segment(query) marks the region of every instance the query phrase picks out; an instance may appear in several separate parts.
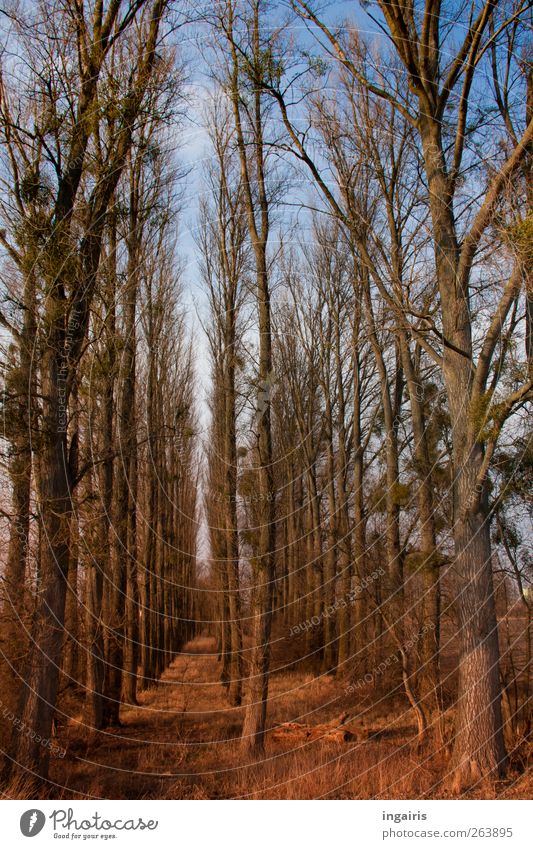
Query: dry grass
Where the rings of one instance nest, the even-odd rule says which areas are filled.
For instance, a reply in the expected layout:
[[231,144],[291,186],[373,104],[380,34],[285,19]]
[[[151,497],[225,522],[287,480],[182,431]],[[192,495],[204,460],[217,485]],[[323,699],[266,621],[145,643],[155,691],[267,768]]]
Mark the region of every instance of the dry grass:
[[[328,721],[347,709],[351,712],[350,728],[356,731],[357,742],[340,744],[313,741],[301,745],[267,739],[265,758],[255,763],[247,761],[238,745],[244,709],[228,707],[225,691],[218,681],[219,669],[213,640],[203,637],[186,646],[155,688],[140,694],[138,706],[123,709],[122,727],[97,733],[82,726],[79,715],[61,727],[58,743],[67,749],[67,756],[51,762],[50,782],[37,793],[56,798],[120,798],[219,799],[223,798],[290,799],[449,798],[447,767],[449,754],[446,746],[429,745],[422,752],[417,749],[413,719],[400,689],[394,690],[393,681],[383,682],[384,699],[378,690],[346,695],[344,682],[331,676],[318,676],[299,668],[284,655],[283,641],[278,642],[271,683],[268,720],[270,727],[293,719],[311,724]],[[532,784],[527,769],[531,752],[524,743],[515,753],[507,780],[496,785],[473,787],[468,796],[480,798],[531,798]],[[3,790],[8,798],[35,798],[36,788],[18,784]]]

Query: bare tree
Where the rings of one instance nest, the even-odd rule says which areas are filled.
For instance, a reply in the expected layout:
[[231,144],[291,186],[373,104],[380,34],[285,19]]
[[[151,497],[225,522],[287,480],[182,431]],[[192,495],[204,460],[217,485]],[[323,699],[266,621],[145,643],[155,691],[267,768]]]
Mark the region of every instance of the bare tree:
[[[264,51],[264,22],[262,1],[254,0],[246,5],[244,15],[239,14],[237,4],[230,0],[217,9],[216,24],[225,63],[224,83],[232,108],[236,142],[240,163],[248,232],[255,260],[256,292],[258,313],[259,363],[257,377],[258,406],[256,419],[258,476],[260,497],[259,542],[254,579],[254,645],[250,660],[248,699],[243,729],[243,745],[252,752],[263,751],[268,690],[270,642],[275,575],[275,502],[270,401],[270,387],[273,376],[270,293],[267,250],[271,224],[270,202],[266,170],[265,101],[262,82],[266,74],[270,73],[269,60]],[[242,100],[245,89],[250,99],[249,105]],[[250,44],[250,54],[243,53],[243,46]]]
[[[162,0],[127,5],[116,1],[105,10],[98,4],[89,25],[87,6],[78,4],[57,7],[41,4],[30,17],[17,19],[18,37],[34,82],[28,89],[36,104],[45,103],[43,115],[36,115],[35,132],[28,136],[20,126],[12,93],[3,88],[2,132],[14,140],[12,158],[13,200],[21,218],[27,220],[26,186],[43,196],[42,218],[31,220],[32,237],[21,252],[10,240],[8,245],[22,268],[32,265],[44,293],[42,313],[39,317],[40,343],[40,391],[42,398],[39,507],[45,541],[41,555],[41,586],[32,627],[32,648],[21,693],[20,716],[44,738],[49,736],[56,697],[61,655],[66,583],[68,573],[72,475],[69,463],[66,416],[87,329],[98,274],[107,212],[131,148],[133,128],[143,103],[154,65],[162,17],[167,3]],[[94,113],[97,103],[107,101],[112,80],[123,103],[123,114],[107,152],[106,164],[91,188],[84,179],[91,143],[96,143]],[[13,757],[18,764],[46,774],[49,751],[24,734],[14,739]],[[130,75],[117,74],[110,59],[119,50],[122,38],[135,21],[140,26],[136,53],[131,56]],[[74,71],[61,73],[64,63],[49,64],[49,86],[41,73],[47,54],[53,57],[60,46],[64,57],[72,56]],[[75,212],[83,193],[86,212],[81,222]],[[62,113],[64,98],[70,101],[69,120]],[[37,40],[33,33],[40,24],[43,35]]]
[[[533,125],[530,116],[522,134],[490,175],[483,195],[467,224],[461,227],[457,217],[460,177],[469,133],[468,114],[473,108],[474,79],[490,54],[490,49],[511,23],[525,16],[528,4],[498,8],[493,2],[480,3],[466,24],[464,37],[455,45],[443,31],[441,15],[428,6],[419,10],[413,2],[394,4],[378,3],[382,20],[398,58],[406,72],[413,103],[398,95],[388,78],[374,72],[370,63],[361,62],[361,53],[327,27],[305,0],[295,0],[294,7],[301,16],[312,23],[326,51],[367,90],[370,97],[388,101],[414,128],[420,141],[428,189],[437,280],[439,289],[441,329],[431,317],[423,317],[440,350],[431,349],[445,380],[452,425],[454,477],[454,537],[463,643],[460,666],[459,696],[454,751],[457,788],[504,769],[505,760],[500,709],[497,636],[492,585],[488,475],[498,436],[505,420],[531,396],[532,383],[530,375],[507,396],[497,398],[497,378],[490,380],[493,358],[508,316],[526,278],[521,262],[515,263],[503,293],[494,303],[492,318],[481,345],[475,345],[472,309],[473,268],[476,256],[494,220],[503,192],[530,150]],[[444,116],[448,131],[442,133]]]
[[211,530],[216,537],[222,530],[223,538],[216,547],[220,559],[219,568],[224,571],[223,580],[227,595],[226,622],[222,627],[229,636],[226,640],[222,678],[228,686],[230,701],[233,705],[240,705],[242,696],[243,665],[239,557],[239,535],[237,509],[237,395],[236,374],[242,350],[242,331],[240,314],[246,292],[245,284],[249,251],[242,181],[235,145],[235,134],[232,128],[230,105],[219,91],[222,103],[214,103],[209,113],[210,135],[215,158],[206,175],[209,194],[203,207],[200,243],[203,276],[207,287],[210,307],[208,336],[211,350],[213,377],[212,429],[210,481],[216,491],[207,497],[215,497],[209,508]]

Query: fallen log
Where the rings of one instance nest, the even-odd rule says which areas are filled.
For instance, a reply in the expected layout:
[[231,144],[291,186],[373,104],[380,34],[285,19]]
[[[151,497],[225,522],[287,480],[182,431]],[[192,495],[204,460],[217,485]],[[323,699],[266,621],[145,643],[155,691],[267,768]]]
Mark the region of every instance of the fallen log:
[[348,714],[343,714],[330,722],[312,725],[296,722],[285,722],[271,730],[271,738],[274,740],[298,743],[319,740],[326,742],[341,743],[354,741],[358,739],[358,735],[352,730],[343,726]]

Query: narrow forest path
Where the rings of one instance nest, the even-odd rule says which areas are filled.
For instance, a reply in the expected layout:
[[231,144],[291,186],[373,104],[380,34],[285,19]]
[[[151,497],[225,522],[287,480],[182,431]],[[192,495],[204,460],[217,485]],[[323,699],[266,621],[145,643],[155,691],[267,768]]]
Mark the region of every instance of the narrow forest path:
[[[361,729],[357,741],[343,744],[315,741],[298,744],[274,741],[267,737],[266,758],[258,763],[245,762],[238,743],[245,709],[229,707],[225,689],[220,683],[215,639],[202,636],[187,644],[165,672],[157,686],[139,694],[139,706],[122,708],[122,726],[102,732],[88,731],[76,718],[61,726],[58,742],[68,750],[65,758],[52,760],[50,779],[57,784],[51,790],[52,797],[200,799],[207,798],[418,798],[446,795],[441,785],[444,762],[443,752],[431,752],[421,758],[417,752],[412,715],[400,702],[393,713],[365,712],[363,702],[354,727]],[[346,697],[346,687],[332,676],[316,676],[283,662],[283,651],[278,650],[271,681],[268,720],[269,727],[291,720],[313,724],[329,721],[353,704],[354,696]]]

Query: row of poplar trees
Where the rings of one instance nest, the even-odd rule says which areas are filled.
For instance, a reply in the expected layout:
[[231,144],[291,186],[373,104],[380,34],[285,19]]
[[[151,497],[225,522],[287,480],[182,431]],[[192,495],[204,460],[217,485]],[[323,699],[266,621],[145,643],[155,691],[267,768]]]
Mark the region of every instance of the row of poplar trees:
[[[220,624],[221,676],[233,705],[244,704],[243,746],[257,756],[264,749],[272,643],[282,627],[320,671],[361,678],[395,652],[421,739],[433,732],[452,699],[455,719],[452,760],[457,789],[507,768],[501,704],[517,735],[527,720],[531,659],[531,566],[523,540],[531,446],[528,418],[533,390],[532,197],[533,92],[527,0],[476,0],[468,6],[400,0],[355,6],[349,25],[337,24],[313,3],[225,0],[186,9],[171,0],[41,0],[6,10],[0,97],[3,304],[5,478],[11,495],[5,515],[9,544],[3,579],[2,672],[13,683],[18,721],[47,739],[63,693],[80,686],[89,728],[118,722],[120,703],[135,703],[137,686],[148,687],[192,633],[212,597],[220,601],[210,617]],[[178,117],[187,118],[185,81],[178,48],[182,31],[196,40],[209,145],[198,221],[194,270],[207,298],[206,330],[212,381],[205,470],[199,460],[193,371],[202,347],[190,345],[180,294],[179,258],[175,255],[180,178],[174,153]],[[16,729],[6,744],[6,763],[46,776],[48,749]],[[213,573],[196,576],[195,545],[209,540]],[[505,621],[511,651],[500,652],[498,617]],[[495,570],[505,603],[496,610]],[[457,657],[457,672],[440,661]]]
[[[221,676],[232,704],[240,705],[247,681],[243,744],[255,754],[264,748],[272,637],[300,639],[299,656],[313,659],[317,671],[365,680],[392,651],[400,662],[403,685],[423,740],[440,728],[441,715],[454,703],[452,767],[456,789],[506,771],[504,727],[527,734],[531,687],[531,562],[525,538],[531,459],[530,412],[533,383],[532,213],[533,85],[527,2],[481,2],[455,8],[452,27],[439,4],[401,0],[367,5],[366,25],[384,37],[365,41],[363,11],[354,9],[350,24],[338,25],[315,4],[292,0],[290,13],[262,0],[221,0],[207,15],[210,84],[206,123],[211,147],[198,238],[202,276],[209,303],[208,331],[213,385],[206,500],[220,626]],[[494,572],[506,598],[501,611],[515,654],[499,647]]]
[[112,0],[105,2],[42,0],[7,9],[0,73],[1,217],[4,346],[2,411],[6,481],[10,486],[9,535],[2,587],[2,691],[17,722],[3,725],[4,776],[16,770],[46,778],[51,748],[40,741],[50,739],[54,723],[64,721],[67,694],[82,701],[83,721],[89,731],[120,723],[120,704],[136,704],[138,688],[150,688],[192,632],[197,510],[196,425],[191,351],[180,292],[180,269],[175,250],[180,173],[174,156],[185,82],[180,57],[167,35],[179,29],[178,11],[165,0]]

